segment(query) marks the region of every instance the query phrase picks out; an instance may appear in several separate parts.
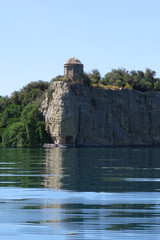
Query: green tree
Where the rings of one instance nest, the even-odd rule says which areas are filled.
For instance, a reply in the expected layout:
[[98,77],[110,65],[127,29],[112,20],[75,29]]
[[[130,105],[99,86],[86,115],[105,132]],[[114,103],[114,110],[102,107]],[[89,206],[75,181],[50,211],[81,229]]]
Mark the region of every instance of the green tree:
[[129,80],[130,78],[129,72],[125,69],[113,69],[113,70],[105,75],[103,79],[102,77],[101,83],[107,85],[120,86],[124,87]]
[[24,108],[27,104],[35,102],[38,103],[38,102],[40,103],[39,99],[43,100],[43,94],[48,88],[50,83],[39,80],[41,81],[33,82],[32,82],[25,86],[19,91],[16,91],[12,93],[10,100],[11,103],[23,106]]
[[101,77],[100,73],[97,69],[93,69],[95,70],[92,70],[92,73],[88,75],[90,79],[91,82],[94,83],[98,83],[100,81]]
[[155,77],[156,72],[148,68],[147,68],[144,74],[145,81],[148,81],[152,83],[153,81],[154,83]]
[[21,107],[21,106],[13,104],[9,105],[8,104],[8,108],[7,106],[4,111],[1,113],[0,118],[0,127],[7,127],[7,125],[9,125],[11,123],[19,121],[21,113],[22,108]]
[[3,97],[1,97],[0,100],[0,113],[4,111],[4,110],[10,103],[10,98],[7,96]]
[[130,79],[128,83],[132,86],[133,89],[143,91],[147,91],[152,90],[154,89],[154,85],[156,81],[155,76],[155,71],[149,70],[151,69],[146,69],[146,71],[145,72],[139,71],[131,71],[130,74]]
[[160,79],[158,78],[157,78],[154,84],[154,86],[153,90],[158,91],[160,91]]
[[26,136],[25,127],[23,123],[21,122],[16,122],[12,124],[7,127],[4,132],[2,136],[2,147],[22,147],[26,146],[25,144],[26,140]]
[[27,139],[27,146],[41,146],[46,140],[47,142],[49,141],[49,137],[45,130],[45,126],[42,113],[39,110],[37,105],[35,104],[28,104],[24,109],[22,112],[21,117],[21,121],[24,123],[26,131]]
[[83,74],[78,76],[77,82],[81,83],[85,85],[90,86],[91,81],[88,74],[84,73]]

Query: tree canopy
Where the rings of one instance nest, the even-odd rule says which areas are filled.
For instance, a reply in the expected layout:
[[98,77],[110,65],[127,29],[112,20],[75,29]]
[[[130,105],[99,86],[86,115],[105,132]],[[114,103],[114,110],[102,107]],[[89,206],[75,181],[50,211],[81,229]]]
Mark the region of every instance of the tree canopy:
[[0,145],[3,147],[40,147],[43,143],[51,141],[50,137],[45,129],[45,124],[43,116],[39,109],[40,104],[43,98],[44,92],[48,89],[49,83],[41,81],[37,82],[32,82],[25,86],[20,91],[16,91],[12,93],[11,97],[0,97]]
[[134,70],[130,71],[130,72],[125,69],[114,69],[110,72],[106,74],[105,75],[101,80],[100,82],[105,85],[116,86],[120,87],[124,87],[128,86],[131,89],[142,91],[147,91],[152,90],[159,91],[160,89],[160,79],[158,78],[156,78],[156,72],[151,70],[152,69],[147,68],[145,72],[139,70],[137,71]]

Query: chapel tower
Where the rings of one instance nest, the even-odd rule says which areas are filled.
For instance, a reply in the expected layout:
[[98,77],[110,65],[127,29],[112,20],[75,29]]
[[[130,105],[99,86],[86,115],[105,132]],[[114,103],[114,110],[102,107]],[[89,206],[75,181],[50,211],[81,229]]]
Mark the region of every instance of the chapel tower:
[[83,74],[83,64],[78,59],[73,57],[74,58],[70,58],[64,65],[64,77],[65,77],[73,81],[76,80],[77,80],[78,76]]

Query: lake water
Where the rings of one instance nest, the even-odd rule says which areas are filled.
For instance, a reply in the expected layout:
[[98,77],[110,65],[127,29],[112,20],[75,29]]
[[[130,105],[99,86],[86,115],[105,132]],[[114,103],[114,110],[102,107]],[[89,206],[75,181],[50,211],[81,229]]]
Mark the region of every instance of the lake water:
[[56,148],[54,149],[0,149],[0,239],[5,240],[54,240],[72,240],[85,239],[108,240],[112,239],[117,240],[125,239],[140,240],[145,239],[160,240],[160,148],[75,148],[64,149]]

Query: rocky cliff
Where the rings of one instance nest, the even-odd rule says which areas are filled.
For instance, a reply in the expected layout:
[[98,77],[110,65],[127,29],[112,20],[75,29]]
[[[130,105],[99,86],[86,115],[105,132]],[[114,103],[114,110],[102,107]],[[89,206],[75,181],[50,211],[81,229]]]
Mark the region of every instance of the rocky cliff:
[[160,144],[160,92],[148,92],[144,93],[139,91],[125,89],[119,90],[107,90],[100,88],[89,87],[82,84],[73,84],[60,81],[56,81],[51,84],[48,94],[42,104],[41,108],[45,118],[47,131],[49,131],[55,144],[72,144],[76,146],[86,145],[99,146],[118,146],[141,145],[156,145]]

